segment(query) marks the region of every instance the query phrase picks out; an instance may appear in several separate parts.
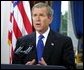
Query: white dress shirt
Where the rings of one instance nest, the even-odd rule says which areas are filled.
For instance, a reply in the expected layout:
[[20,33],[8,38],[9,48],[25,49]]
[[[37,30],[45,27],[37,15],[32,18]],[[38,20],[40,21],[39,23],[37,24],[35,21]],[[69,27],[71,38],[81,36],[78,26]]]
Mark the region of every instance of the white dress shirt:
[[[46,42],[50,29],[50,28],[49,26],[46,32],[42,34],[44,37],[42,40],[43,40],[44,45],[45,47]],[[40,35],[36,30],[36,47],[39,39],[39,35]]]

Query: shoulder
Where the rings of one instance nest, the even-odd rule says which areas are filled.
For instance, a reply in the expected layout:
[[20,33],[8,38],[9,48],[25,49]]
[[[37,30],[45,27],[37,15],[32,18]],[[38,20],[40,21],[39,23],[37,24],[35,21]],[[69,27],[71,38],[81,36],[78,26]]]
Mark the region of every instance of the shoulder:
[[35,32],[32,33],[28,35],[25,35],[21,37],[20,37],[16,40],[27,40],[32,38],[35,34]]
[[25,35],[21,37],[18,38],[16,44],[20,44],[29,43],[33,40],[34,37],[35,39],[34,35],[35,37],[35,32],[32,33],[28,35]]
[[68,36],[66,36],[58,32],[55,32],[51,30],[50,32],[53,37],[53,39],[57,40],[60,41],[58,40],[65,41],[71,41],[71,38]]
[[18,38],[16,42],[16,48],[15,51],[18,47],[22,46],[26,46],[32,44],[30,43],[34,43],[32,41],[34,37],[35,33],[34,32],[28,35],[23,36]]

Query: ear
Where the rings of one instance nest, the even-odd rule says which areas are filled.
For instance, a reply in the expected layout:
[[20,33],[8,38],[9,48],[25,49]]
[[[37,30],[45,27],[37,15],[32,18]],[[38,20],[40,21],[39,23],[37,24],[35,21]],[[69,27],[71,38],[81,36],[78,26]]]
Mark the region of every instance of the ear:
[[52,22],[53,17],[52,16],[48,16],[50,23]]

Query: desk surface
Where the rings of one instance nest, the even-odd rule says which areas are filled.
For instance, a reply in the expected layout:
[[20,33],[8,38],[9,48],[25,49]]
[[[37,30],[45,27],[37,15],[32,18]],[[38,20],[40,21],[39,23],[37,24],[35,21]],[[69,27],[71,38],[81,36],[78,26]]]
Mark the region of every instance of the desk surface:
[[56,65],[57,66],[49,65],[45,66],[41,65],[37,66],[39,65],[28,65],[16,64],[1,64],[1,69],[64,69],[66,68],[62,66],[58,66]]

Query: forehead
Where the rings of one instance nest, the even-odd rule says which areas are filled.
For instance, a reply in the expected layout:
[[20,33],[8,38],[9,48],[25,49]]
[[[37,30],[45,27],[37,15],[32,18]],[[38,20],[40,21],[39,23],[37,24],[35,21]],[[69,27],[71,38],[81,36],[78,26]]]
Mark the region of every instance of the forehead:
[[46,13],[47,12],[47,8],[46,7],[43,7],[39,8],[35,8],[32,10],[32,14],[33,13],[45,12]]

